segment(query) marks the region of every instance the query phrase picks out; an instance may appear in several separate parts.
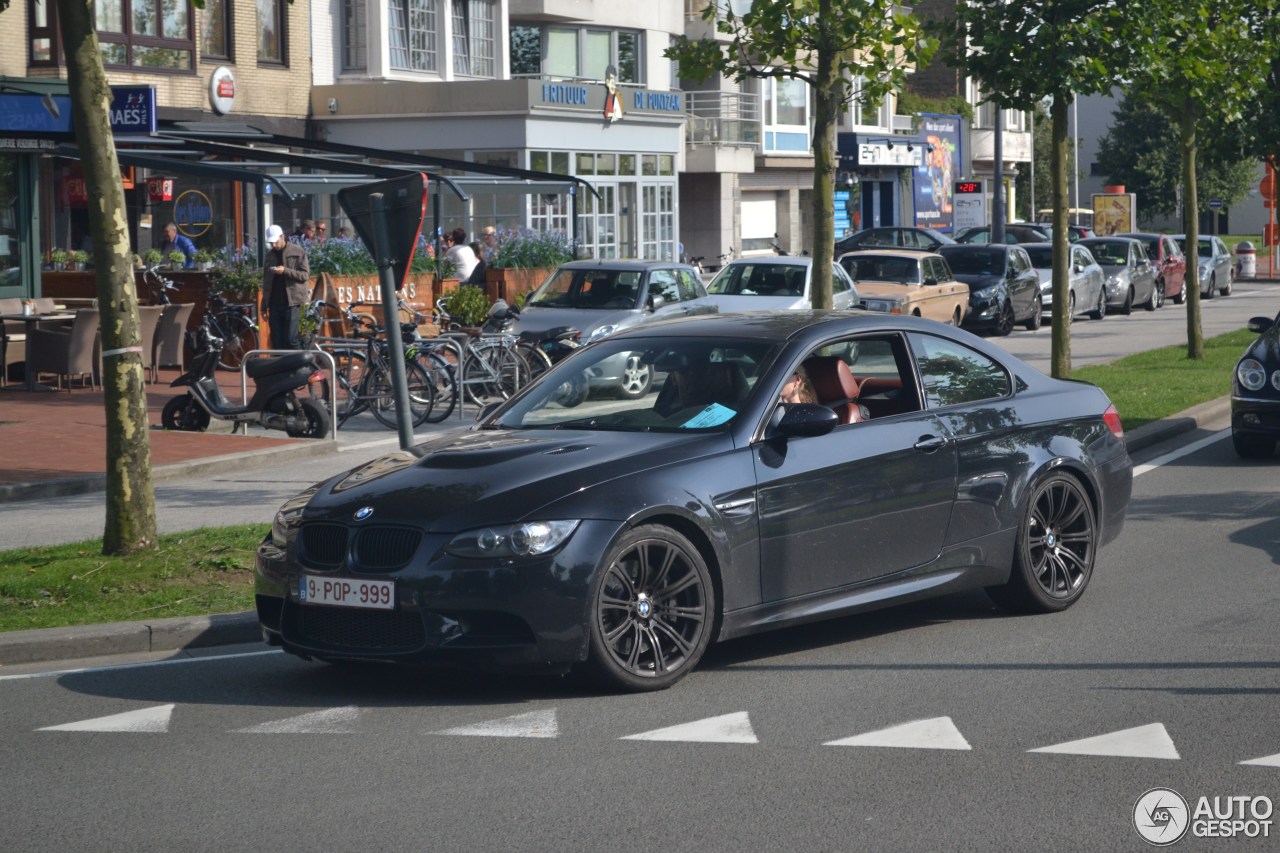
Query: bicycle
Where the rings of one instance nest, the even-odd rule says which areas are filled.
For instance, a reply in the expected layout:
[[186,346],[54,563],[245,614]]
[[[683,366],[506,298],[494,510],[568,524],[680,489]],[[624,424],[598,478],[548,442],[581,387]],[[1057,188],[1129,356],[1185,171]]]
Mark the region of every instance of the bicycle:
[[[393,429],[398,427],[392,371],[389,360],[389,344],[382,337],[384,329],[378,326],[369,315],[356,313],[355,308],[365,307],[365,303],[354,303],[349,307],[341,310],[353,328],[352,339],[313,339],[313,347],[327,351],[334,357],[337,388],[337,423],[340,428],[349,418],[367,410],[383,425]],[[418,363],[406,353],[405,366],[409,397],[410,419],[413,426],[421,426],[431,416],[436,397],[434,381]],[[306,308],[309,317],[318,321],[320,308],[337,308],[319,299]]]
[[486,332],[479,328],[465,327],[450,315],[447,308],[449,297],[442,297],[436,301],[437,320],[454,343],[452,350],[459,362],[458,381],[467,400],[481,407],[511,397],[530,380],[532,372],[529,360],[521,354],[516,335],[500,332]]
[[[254,305],[231,303],[219,292],[210,290],[207,299],[205,316],[209,322],[211,334],[224,340],[224,346],[218,365],[222,370],[239,370],[246,353],[259,348],[259,328],[255,320],[255,310]],[[143,268],[144,283],[156,290],[160,304],[167,305],[171,303],[168,293],[179,289],[179,285],[158,273],[158,264]]]

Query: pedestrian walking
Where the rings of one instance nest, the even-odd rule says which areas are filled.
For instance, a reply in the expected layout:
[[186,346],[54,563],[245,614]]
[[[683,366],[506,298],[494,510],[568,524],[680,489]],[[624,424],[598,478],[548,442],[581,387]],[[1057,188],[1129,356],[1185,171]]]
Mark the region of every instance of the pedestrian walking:
[[271,349],[297,349],[299,345],[299,324],[302,307],[310,299],[309,262],[302,246],[288,240],[282,228],[273,224],[267,229],[266,239],[271,248],[267,253],[263,278],[263,307],[268,316]]

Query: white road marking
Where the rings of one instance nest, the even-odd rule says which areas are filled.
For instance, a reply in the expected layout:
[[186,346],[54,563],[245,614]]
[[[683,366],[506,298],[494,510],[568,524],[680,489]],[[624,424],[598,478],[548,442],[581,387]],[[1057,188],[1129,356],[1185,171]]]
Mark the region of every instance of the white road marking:
[[362,712],[357,706],[347,706],[313,712],[249,727],[233,730],[237,733],[273,734],[347,734],[355,731],[355,723]]
[[1027,752],[1163,759],[1179,759],[1180,755],[1163,725],[1159,722],[1097,736],[1030,750]]
[[284,654],[280,649],[269,649],[264,651],[186,658],[178,658],[144,662],[47,671],[26,674],[0,675],[0,681],[23,680],[61,676],[66,675],[112,671],[119,671],[137,668],[218,661],[272,654]]
[[738,712],[623,737],[619,739],[631,740],[723,743],[759,743],[751,725],[747,712]]
[[1135,466],[1133,470],[1133,476],[1136,477],[1204,448],[1229,436],[1231,431],[1229,428],[1218,432],[1156,458],[1147,463]]
[[1280,767],[1280,753],[1260,758],[1239,762],[1240,765],[1246,765]]
[[955,726],[951,718],[947,716],[918,720],[825,743],[828,746],[862,746],[927,749],[972,750],[971,746]]
[[65,724],[40,728],[36,731],[118,732],[145,733],[167,733],[174,703],[160,706]]
[[552,738],[558,737],[558,726],[555,709],[544,711],[536,711],[435,732],[433,734],[457,736]]

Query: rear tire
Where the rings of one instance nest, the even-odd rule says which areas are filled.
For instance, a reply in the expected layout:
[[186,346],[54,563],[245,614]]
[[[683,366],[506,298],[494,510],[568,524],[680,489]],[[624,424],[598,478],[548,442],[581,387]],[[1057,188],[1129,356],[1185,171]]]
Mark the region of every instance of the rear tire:
[[1145,306],[1146,310],[1150,311],[1154,311],[1160,308],[1164,304],[1163,291],[1163,283],[1157,282],[1154,286],[1150,297]]
[[324,438],[328,436],[330,431],[330,418],[327,409],[309,397],[300,397],[297,401],[300,408],[307,421],[307,426],[301,430],[285,430],[290,437],[301,438]]
[[987,592],[997,604],[1014,612],[1054,612],[1064,610],[1081,597],[1091,577],[1097,546],[1098,535],[1093,506],[1078,480],[1068,474],[1054,473],[1035,484],[1023,513],[1023,519],[1018,531],[1010,580],[1003,586],[987,588]]
[[1043,303],[1043,298],[1037,295],[1033,313],[1031,317],[1026,321],[1024,326],[1027,331],[1035,331],[1039,329],[1042,323]]
[[1125,300],[1122,306],[1118,309],[1118,313],[1122,315],[1130,315],[1132,311],[1134,295],[1134,291],[1131,285],[1127,290]]
[[1213,299],[1216,293],[1216,276],[1211,276],[1208,291],[1202,294],[1203,299],[1208,300]]
[[217,323],[225,335],[224,346],[219,359],[219,367],[225,370],[239,370],[243,362],[246,353],[259,348],[259,334],[254,325],[246,316],[223,314],[217,317]]

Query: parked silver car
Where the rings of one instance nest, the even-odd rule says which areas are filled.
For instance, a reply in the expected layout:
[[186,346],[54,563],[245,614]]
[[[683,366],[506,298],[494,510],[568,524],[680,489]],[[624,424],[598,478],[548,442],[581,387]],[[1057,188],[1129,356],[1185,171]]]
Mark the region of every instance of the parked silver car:
[[[724,266],[707,285],[708,296],[721,312],[771,310],[805,310],[812,307],[812,258],[800,256],[764,256],[736,259]],[[859,298],[857,290],[847,272],[837,263],[832,260],[833,292],[833,309],[849,309],[858,307]]]
[[[1200,235],[1198,241],[1198,278],[1200,293],[1203,298],[1212,299],[1216,293],[1225,296],[1231,294],[1234,276],[1234,261],[1230,251],[1219,237]],[[1187,249],[1186,234],[1175,234],[1173,238],[1189,258],[1191,253]]]
[[[554,328],[567,326],[580,329],[583,344],[598,340],[623,329],[662,320],[718,312],[692,266],[671,261],[601,260],[574,261],[562,265],[528,298],[514,331],[544,333]],[[653,378],[651,365],[642,363],[637,352],[601,362],[590,371],[590,388],[611,390],[626,398],[641,397],[649,391]]]
[[1107,237],[1081,239],[1075,245],[1087,248],[1104,271],[1108,309],[1113,308],[1119,313],[1128,315],[1135,304],[1143,306],[1148,310],[1155,310],[1163,305],[1163,292],[1156,284],[1156,276],[1142,242],[1131,238]]
[[[1071,244],[1068,248],[1069,304],[1067,316],[1072,318],[1084,312],[1094,319],[1101,319],[1105,316],[1107,299],[1104,283],[1105,277],[1102,269],[1087,248],[1078,244]],[[1052,243],[1022,243],[1040,279],[1043,314],[1046,318],[1052,316]]]

